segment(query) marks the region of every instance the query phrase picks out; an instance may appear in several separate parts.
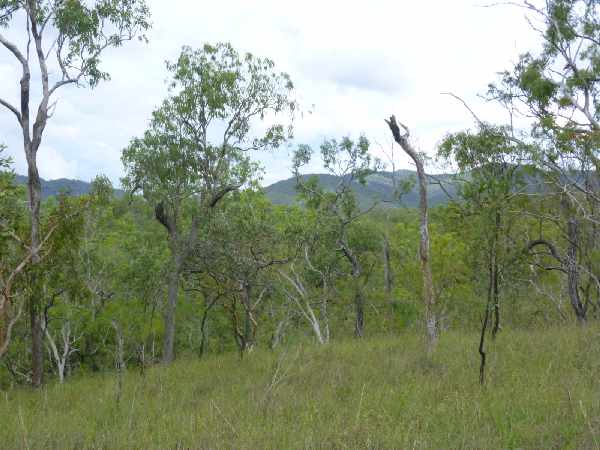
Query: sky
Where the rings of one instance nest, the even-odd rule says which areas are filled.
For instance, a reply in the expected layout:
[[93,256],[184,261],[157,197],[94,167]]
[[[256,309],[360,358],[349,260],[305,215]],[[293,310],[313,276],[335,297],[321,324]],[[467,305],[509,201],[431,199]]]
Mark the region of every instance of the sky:
[[[448,133],[473,126],[473,119],[462,104],[442,92],[452,92],[466,100],[479,116],[488,121],[505,121],[504,111],[496,105],[484,102],[478,95],[485,93],[488,84],[498,79],[498,73],[511,67],[521,53],[538,48],[539,39],[528,25],[523,9],[506,5],[487,7],[490,3],[478,0],[393,1],[285,0],[234,0],[215,2],[191,0],[147,0],[151,10],[153,27],[149,34],[149,43],[132,42],[103,54],[102,66],[113,78],[94,89],[67,87],[58,92],[56,110],[48,125],[38,158],[41,177],[48,179],[71,178],[89,181],[99,174],[107,175],[117,186],[123,173],[119,155],[130,139],[143,134],[151,113],[167,95],[165,60],[175,60],[183,45],[200,47],[207,42],[231,42],[238,51],[271,58],[277,69],[289,73],[295,85],[297,98],[303,110],[312,112],[296,119],[294,142],[277,151],[253,155],[265,166],[263,185],[291,177],[290,157],[295,145],[302,143],[318,146],[324,139],[366,135],[372,143],[372,153],[381,158],[392,142],[384,119],[393,113],[410,128],[413,142],[420,150],[433,156],[437,143]],[[6,144],[17,173],[26,173],[20,131],[13,115],[0,107],[0,143]],[[6,49],[0,47],[0,97],[18,104],[20,69]],[[19,24],[0,32],[22,45],[24,28]],[[397,168],[412,168],[408,158],[397,154]],[[316,163],[308,169],[314,172],[322,171]]]

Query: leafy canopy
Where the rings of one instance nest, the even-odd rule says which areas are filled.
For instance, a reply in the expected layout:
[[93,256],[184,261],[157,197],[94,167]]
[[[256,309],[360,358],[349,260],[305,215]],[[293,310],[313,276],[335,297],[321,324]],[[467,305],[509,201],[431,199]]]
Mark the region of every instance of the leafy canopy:
[[[221,43],[214,45],[206,45],[197,51],[185,46],[176,62],[166,63],[171,75],[169,96],[153,114],[149,127],[142,138],[134,139],[121,157],[128,174],[123,181],[128,190],[140,190],[147,199],[155,202],[166,201],[173,205],[190,196],[203,194],[210,202],[210,196],[222,189],[247,183],[258,172],[258,167],[249,157],[248,151],[279,148],[292,132],[291,125],[296,104],[291,98],[293,84],[287,74],[275,72],[273,61],[248,54],[241,55],[228,44]],[[264,131],[254,133],[251,128],[255,125]]]

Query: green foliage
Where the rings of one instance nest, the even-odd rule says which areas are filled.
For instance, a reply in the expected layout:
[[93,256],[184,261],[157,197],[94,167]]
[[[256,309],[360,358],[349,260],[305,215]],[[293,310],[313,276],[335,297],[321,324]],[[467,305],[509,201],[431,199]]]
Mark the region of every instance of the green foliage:
[[[110,75],[100,68],[100,55],[107,47],[117,47],[137,36],[140,40],[146,40],[145,34],[150,28],[149,9],[144,0],[95,0],[91,2],[76,0],[55,1],[51,0],[34,0],[26,3],[32,8],[32,15],[41,29],[52,28],[57,44],[57,55],[60,67],[67,79],[85,80],[92,88],[101,81],[109,79]],[[0,26],[9,26],[19,12],[28,11],[24,2],[15,0],[0,0]]]
[[[247,151],[251,149],[270,149],[279,147],[291,133],[291,124],[287,128],[281,123],[269,123],[271,116],[278,118],[295,110],[295,102],[289,98],[294,88],[287,74],[275,73],[273,61],[248,55],[241,56],[228,44],[218,44],[214,46],[206,45],[199,51],[184,46],[178,61],[166,64],[171,74],[170,95],[153,114],[150,126],[143,138],[135,139],[123,152],[122,160],[127,172],[123,182],[128,190],[142,192],[146,199],[155,204],[163,200],[175,211],[184,199],[197,195],[209,198],[221,189],[231,186],[239,186],[249,182],[258,170],[258,166],[249,159]],[[256,118],[264,122],[267,128],[262,136],[254,138],[249,128]]]

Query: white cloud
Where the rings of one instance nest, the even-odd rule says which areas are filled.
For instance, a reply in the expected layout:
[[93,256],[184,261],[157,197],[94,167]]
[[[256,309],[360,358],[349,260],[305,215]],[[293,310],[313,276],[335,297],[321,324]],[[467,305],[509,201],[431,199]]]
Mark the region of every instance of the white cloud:
[[[297,122],[296,141],[317,145],[326,137],[365,134],[382,145],[389,145],[391,139],[382,118],[394,113],[411,127],[417,144],[430,154],[446,131],[456,130],[473,125],[468,112],[453,99],[439,94],[448,90],[462,96],[484,117],[491,120],[502,120],[502,110],[477,99],[498,72],[510,66],[521,52],[536,46],[537,39],[526,23],[521,9],[510,7],[482,8],[470,0],[423,2],[391,2],[384,0],[361,2],[311,0],[299,2],[269,0],[214,2],[210,3],[191,0],[149,0],[154,23],[149,46],[135,41],[107,53],[102,63],[112,75],[112,79],[93,90],[67,88],[60,92],[56,113],[48,125],[44,150],[40,150],[40,168],[45,177],[75,177],[90,181],[98,172],[106,174],[117,182],[122,173],[119,155],[131,137],[142,134],[152,111],[166,95],[164,61],[175,59],[182,45],[201,46],[204,42],[231,41],[237,49],[272,58],[279,69],[287,71],[295,82],[304,109],[315,109]],[[9,53],[0,48],[0,96],[16,103],[18,91],[18,69]],[[16,157],[16,169],[23,174],[26,169],[14,116],[0,110],[0,139],[8,144],[10,153]],[[266,167],[265,184],[289,177],[289,155],[285,149],[276,154],[265,154],[260,157]],[[19,29],[8,29],[7,36],[19,40]],[[403,167],[409,167],[407,159],[402,159]]]
[[40,176],[47,179],[68,178],[76,178],[79,173],[76,160],[67,160],[63,155],[63,153],[52,147],[48,146],[42,146],[38,153],[38,164],[40,172]]

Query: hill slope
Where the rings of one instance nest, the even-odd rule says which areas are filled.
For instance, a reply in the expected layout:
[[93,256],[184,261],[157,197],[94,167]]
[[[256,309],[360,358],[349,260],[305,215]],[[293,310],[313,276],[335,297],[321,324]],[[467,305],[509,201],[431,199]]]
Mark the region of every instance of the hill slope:
[[[354,183],[353,187],[357,195],[360,205],[366,207],[377,201],[393,200],[393,189],[392,174],[388,172],[380,172],[369,177],[367,185],[363,186],[358,183]],[[79,180],[64,179],[50,180],[42,180],[42,197],[46,198],[64,192],[77,196],[89,193],[91,187],[91,183]],[[292,204],[297,201],[296,182],[295,177],[272,184],[265,188],[266,195],[276,204]],[[429,201],[432,206],[445,203],[449,199],[439,186],[429,185]],[[328,190],[334,190],[339,180],[338,177],[325,174],[317,174],[315,175],[306,175],[307,178],[313,176],[318,177],[321,184]],[[402,205],[410,207],[417,207],[419,200],[417,188],[415,185],[412,190],[402,197]],[[397,179],[401,181],[416,177],[414,171],[403,170],[397,172]],[[26,184],[27,176],[17,175],[17,183]],[[447,181],[448,176],[442,174],[440,178]],[[123,191],[115,190],[116,195],[122,195]],[[452,187],[448,186],[449,193],[455,192]],[[397,206],[396,202],[389,205]]]
[[[70,179],[66,179],[49,180],[41,179],[42,194],[42,198],[46,198],[57,195],[64,192],[74,196],[84,195],[89,193],[91,188],[91,183],[79,180]],[[22,175],[16,175],[16,181],[20,184],[27,184],[27,177]],[[123,194],[124,191],[116,189],[115,194],[119,196]]]
[[[394,195],[392,172],[379,172],[368,177],[368,183],[364,186],[354,182],[353,188],[357,195],[359,203],[363,206],[368,206],[376,201],[393,201]],[[272,184],[265,188],[266,193],[275,204],[292,204],[297,201],[296,182],[295,177]],[[438,185],[433,184],[429,186],[428,198],[431,206],[448,202],[448,197]],[[326,190],[333,191],[338,183],[340,178],[331,175],[323,174],[311,174],[303,176],[307,178],[316,176],[321,184]],[[417,207],[419,202],[418,186],[414,185],[412,190],[402,197],[402,205],[410,207]],[[396,172],[398,182],[415,179],[416,175],[414,171],[403,170]],[[448,181],[448,175],[435,176],[444,181]],[[448,193],[452,194],[456,191],[448,185]],[[390,205],[397,205],[397,203],[390,203]]]
[[257,350],[242,360],[234,354],[180,361],[171,366],[148,369],[144,375],[132,370],[120,381],[114,373],[69,380],[63,385],[53,384],[37,392],[21,388],[3,393],[0,403],[0,441],[5,449],[102,449],[176,448],[205,449],[295,449],[370,448],[374,449],[493,448],[596,448],[600,433],[600,363],[600,348],[594,327],[572,328],[527,332],[504,330],[489,350],[488,383],[484,389],[478,383],[477,334],[444,333],[432,357],[426,358],[420,337],[408,333],[394,338],[333,343],[324,347],[298,346],[275,352]]

